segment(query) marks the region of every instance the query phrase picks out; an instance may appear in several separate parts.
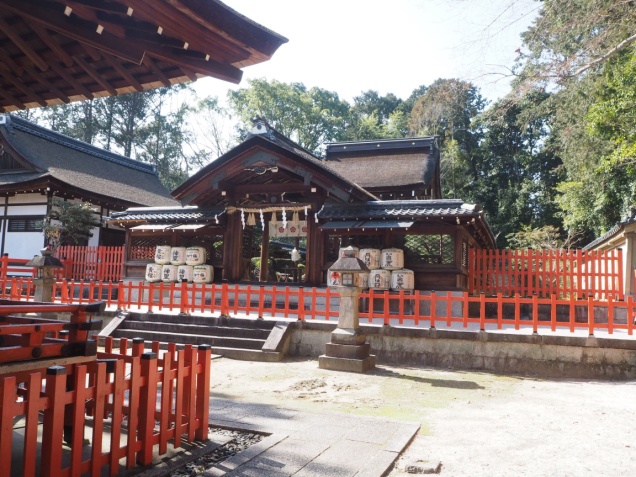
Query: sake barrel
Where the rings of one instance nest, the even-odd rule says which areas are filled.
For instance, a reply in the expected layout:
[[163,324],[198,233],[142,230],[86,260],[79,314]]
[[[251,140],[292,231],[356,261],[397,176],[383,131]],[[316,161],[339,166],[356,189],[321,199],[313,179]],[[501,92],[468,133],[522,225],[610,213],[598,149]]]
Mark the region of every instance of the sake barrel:
[[[350,247],[348,245],[347,247],[340,247],[339,249],[338,256],[339,258],[344,256],[343,253],[345,249],[346,248]],[[351,246],[351,247],[354,251],[354,257],[358,257],[359,252],[359,248],[354,246]]]
[[164,282],[172,282],[176,281],[177,277],[177,267],[178,266],[174,265],[167,264],[162,266],[161,275],[161,280]]
[[197,265],[193,267],[193,283],[212,283],[214,276],[214,271],[213,266],[209,265]]
[[383,249],[381,253],[381,260],[380,262],[381,268],[388,270],[396,270],[404,268],[404,255],[402,250],[397,248],[389,248],[387,249]]
[[355,284],[356,286],[360,288],[365,289],[369,288],[369,272],[361,272],[356,275]]
[[186,247],[172,247],[170,254],[170,264],[175,265],[181,265],[185,264],[186,260]]
[[412,270],[404,269],[399,270],[393,270],[391,273],[391,289],[396,291],[399,290],[414,290],[414,273]]
[[370,270],[382,268],[380,266],[381,249],[363,248],[359,250],[358,257],[363,261]]
[[170,257],[171,247],[166,245],[160,245],[156,247],[155,254],[155,263],[161,265],[170,263]]
[[146,265],[145,280],[148,282],[160,282],[161,278],[162,265],[154,263],[150,263]]
[[181,282],[185,280],[188,282],[192,282],[193,280],[193,266],[187,265],[178,265],[177,268],[177,281]]
[[391,274],[390,270],[380,269],[376,269],[369,272],[368,284],[370,288],[383,290],[387,290],[390,288]]
[[206,249],[203,247],[188,247],[186,250],[185,264],[195,266],[204,264],[206,260]]

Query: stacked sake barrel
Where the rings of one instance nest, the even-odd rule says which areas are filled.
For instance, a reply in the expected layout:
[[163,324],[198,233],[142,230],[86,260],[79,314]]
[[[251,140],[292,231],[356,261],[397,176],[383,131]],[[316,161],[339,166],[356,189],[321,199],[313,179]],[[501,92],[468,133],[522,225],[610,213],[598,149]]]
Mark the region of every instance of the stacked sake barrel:
[[403,250],[396,248],[380,249],[360,249],[360,257],[370,270],[368,281],[368,287],[380,290],[412,290],[414,287],[414,276],[413,271],[404,269],[404,254]]
[[187,281],[197,283],[210,283],[213,279],[213,266],[205,264],[206,256],[206,251],[204,247],[173,247],[161,245],[156,247],[154,263],[148,264],[146,268],[146,281],[151,282],[157,282],[162,281],[166,283]]

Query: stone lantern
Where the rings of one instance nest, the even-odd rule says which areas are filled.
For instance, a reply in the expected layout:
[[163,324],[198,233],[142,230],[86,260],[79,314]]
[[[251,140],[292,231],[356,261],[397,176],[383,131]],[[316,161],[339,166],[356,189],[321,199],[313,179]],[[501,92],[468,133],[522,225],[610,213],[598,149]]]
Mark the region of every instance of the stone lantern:
[[359,283],[358,274],[370,271],[364,262],[355,256],[355,250],[351,247],[347,247],[340,258],[329,269],[328,286],[340,294],[340,304],[338,326],[331,334],[331,340],[326,346],[326,353],[319,357],[319,368],[326,369],[357,372],[365,372],[375,366],[375,356],[370,355],[370,346],[366,341],[366,336],[359,327],[359,296],[362,289],[356,285]]
[[54,270],[58,268],[63,268],[64,266],[60,260],[52,256],[52,252],[49,248],[41,249],[41,256],[36,256],[24,265],[37,268],[37,275],[33,280],[35,287],[34,301],[39,302],[52,302],[52,296],[53,286],[55,282],[54,274]]

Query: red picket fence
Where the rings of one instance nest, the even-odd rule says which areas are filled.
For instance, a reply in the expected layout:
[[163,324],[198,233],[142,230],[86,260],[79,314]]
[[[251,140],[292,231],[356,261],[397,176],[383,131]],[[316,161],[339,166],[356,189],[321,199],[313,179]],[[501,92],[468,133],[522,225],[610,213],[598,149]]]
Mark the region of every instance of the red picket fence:
[[560,298],[567,298],[573,295],[577,298],[584,298],[591,295],[601,298],[616,296],[620,299],[624,298],[622,250],[610,251],[552,250],[481,250],[471,249],[469,259],[469,294],[475,294],[483,292],[489,295],[503,294],[507,296],[520,295],[526,297],[536,294],[545,298],[555,294]]
[[36,276],[36,270],[32,267],[27,267],[26,264],[31,259],[22,259],[10,258],[8,254],[5,254],[0,257],[0,278],[5,279],[15,277],[32,277]]
[[[360,319],[370,323],[397,326],[433,326],[437,324],[460,329],[509,328],[529,328],[555,331],[559,329],[569,331],[584,330],[591,334],[599,330],[612,334],[616,330],[622,330],[631,335],[634,329],[635,305],[631,295],[622,301],[611,295],[601,298],[590,295],[584,299],[578,299],[572,294],[567,298],[559,298],[556,294],[544,299],[535,294],[531,297],[480,294],[475,296],[466,292],[384,291],[370,289],[360,294]],[[281,286],[254,286],[233,284],[143,283],[61,282],[56,283],[54,292],[55,300],[64,303],[86,303],[101,299],[112,309],[148,312],[169,312],[211,314],[230,316],[244,315],[271,318],[289,318],[301,320],[337,320],[339,311],[339,293],[328,288],[312,288]],[[12,299],[30,299],[25,295],[13,294]],[[18,283],[12,289],[27,290]]]
[[123,273],[123,266],[125,258],[125,246],[61,246],[55,251],[55,256],[64,262],[65,268],[64,272],[65,278],[71,280],[118,281],[122,279]]
[[[211,348],[206,345],[194,350],[191,345],[180,351],[172,344],[163,356],[158,357],[159,343],[152,343],[152,352],[145,352],[143,341],[134,341],[129,350],[127,340],[121,340],[119,350],[114,350],[112,340],[106,339],[106,352],[98,354],[98,361],[72,366],[53,366],[43,370],[0,376],[0,475],[11,475],[12,469],[21,470],[20,476],[62,477],[80,475],[119,475],[124,468],[130,469],[137,465],[150,465],[154,449],[161,455],[167,453],[169,441],[175,447],[180,447],[184,435],[188,441],[208,439],[209,391]],[[22,421],[20,433],[13,425],[18,420]],[[63,446],[63,440],[68,441],[70,448]],[[21,457],[12,460],[11,454]],[[38,421],[41,413],[43,422]],[[38,439],[39,428],[42,436]]]

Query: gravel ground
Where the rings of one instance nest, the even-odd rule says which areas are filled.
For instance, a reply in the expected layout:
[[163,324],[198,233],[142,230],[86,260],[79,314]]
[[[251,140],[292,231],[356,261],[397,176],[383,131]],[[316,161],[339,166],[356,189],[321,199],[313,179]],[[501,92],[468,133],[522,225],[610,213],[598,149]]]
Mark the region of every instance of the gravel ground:
[[378,416],[420,422],[423,428],[399,461],[391,477],[411,475],[406,469],[423,471],[442,462],[440,476],[601,476],[616,477],[636,475],[636,381],[621,382],[553,380],[425,368],[381,366],[366,374],[344,373],[318,369],[318,361],[289,359],[282,363],[260,363],[236,361],[223,358],[213,361],[211,396],[309,410],[342,412],[360,415]]

